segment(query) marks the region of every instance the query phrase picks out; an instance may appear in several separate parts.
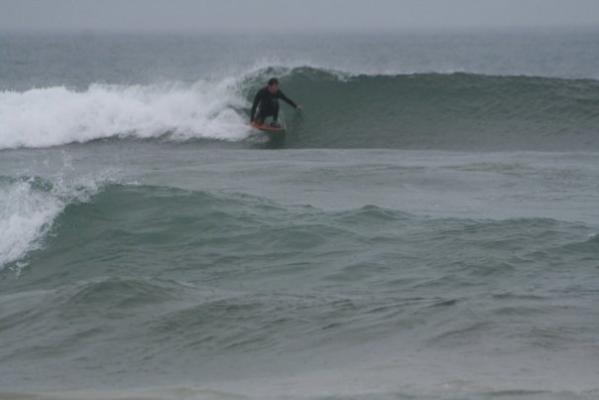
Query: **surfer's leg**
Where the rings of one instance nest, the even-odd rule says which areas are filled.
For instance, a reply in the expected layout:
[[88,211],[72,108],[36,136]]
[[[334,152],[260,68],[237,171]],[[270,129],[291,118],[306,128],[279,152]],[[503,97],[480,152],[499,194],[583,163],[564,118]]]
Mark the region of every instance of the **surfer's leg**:
[[266,118],[269,117],[267,108],[263,107],[260,107],[258,111],[257,115],[255,119],[259,124],[264,124]]
[[278,101],[274,101],[272,105],[272,109],[273,123],[277,123],[278,119],[279,111],[279,105]]

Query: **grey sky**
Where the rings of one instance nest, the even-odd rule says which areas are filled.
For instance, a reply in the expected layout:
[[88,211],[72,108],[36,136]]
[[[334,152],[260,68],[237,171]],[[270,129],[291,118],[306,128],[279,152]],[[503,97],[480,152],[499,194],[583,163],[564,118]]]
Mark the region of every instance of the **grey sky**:
[[317,30],[342,31],[353,30],[364,31],[468,27],[576,26],[599,25],[599,0],[0,0],[0,30],[73,30],[146,31],[257,31],[282,30],[311,32]]

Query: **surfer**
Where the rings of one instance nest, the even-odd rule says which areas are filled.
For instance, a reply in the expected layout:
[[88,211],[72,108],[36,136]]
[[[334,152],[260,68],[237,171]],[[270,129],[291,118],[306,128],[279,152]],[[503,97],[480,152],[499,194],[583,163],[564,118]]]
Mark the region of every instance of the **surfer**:
[[275,78],[271,78],[265,87],[259,90],[254,99],[251,111],[251,123],[255,122],[260,124],[264,124],[266,118],[272,116],[271,126],[276,127],[281,127],[278,122],[279,104],[278,99],[282,99],[291,106],[298,110],[301,110],[301,106],[297,104],[286,96],[279,88],[279,81]]

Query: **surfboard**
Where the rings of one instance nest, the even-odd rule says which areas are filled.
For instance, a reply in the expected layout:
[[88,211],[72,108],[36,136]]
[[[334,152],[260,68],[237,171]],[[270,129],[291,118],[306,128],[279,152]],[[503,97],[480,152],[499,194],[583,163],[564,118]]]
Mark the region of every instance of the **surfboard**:
[[275,127],[271,126],[268,124],[259,124],[253,121],[250,125],[254,128],[263,132],[272,133],[284,133],[285,131],[285,127],[286,126],[282,125],[279,127]]

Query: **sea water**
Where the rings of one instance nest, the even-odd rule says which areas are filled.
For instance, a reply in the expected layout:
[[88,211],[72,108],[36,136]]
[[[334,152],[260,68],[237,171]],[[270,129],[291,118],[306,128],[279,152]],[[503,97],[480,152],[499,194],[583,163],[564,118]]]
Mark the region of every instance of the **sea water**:
[[[0,41],[0,394],[1,398],[296,399],[594,399],[599,390],[599,30],[407,33],[379,35],[213,35],[1,34]],[[269,137],[248,128],[252,95],[272,76],[280,77],[284,93],[305,107],[301,114],[282,105],[288,132],[284,137]]]

